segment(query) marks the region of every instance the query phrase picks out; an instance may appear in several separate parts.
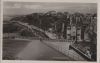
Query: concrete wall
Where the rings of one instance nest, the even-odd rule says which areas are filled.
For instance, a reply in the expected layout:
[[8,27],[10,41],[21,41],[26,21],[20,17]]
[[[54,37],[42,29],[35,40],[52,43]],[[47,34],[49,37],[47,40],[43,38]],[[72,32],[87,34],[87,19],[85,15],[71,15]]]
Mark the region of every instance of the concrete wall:
[[43,42],[52,48],[58,51],[71,58],[73,58],[69,61],[75,61],[73,60],[82,61],[86,61],[86,59],[85,59],[73,50],[69,50],[69,44],[70,46],[71,42],[55,42],[43,41]]

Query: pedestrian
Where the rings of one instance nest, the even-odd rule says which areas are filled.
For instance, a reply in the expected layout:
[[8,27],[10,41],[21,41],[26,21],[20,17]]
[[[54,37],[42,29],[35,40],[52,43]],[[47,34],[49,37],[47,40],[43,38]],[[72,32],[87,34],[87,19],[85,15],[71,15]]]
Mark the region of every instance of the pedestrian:
[[40,42],[42,42],[42,38],[40,38]]

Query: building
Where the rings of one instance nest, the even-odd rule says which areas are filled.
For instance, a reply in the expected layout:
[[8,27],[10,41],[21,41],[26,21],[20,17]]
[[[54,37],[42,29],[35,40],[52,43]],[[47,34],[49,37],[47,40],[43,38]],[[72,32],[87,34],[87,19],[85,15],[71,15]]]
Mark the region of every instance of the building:
[[81,41],[82,40],[81,37],[81,27],[77,27],[76,29],[76,26],[67,26],[67,30],[66,28],[67,32],[67,40],[74,40]]

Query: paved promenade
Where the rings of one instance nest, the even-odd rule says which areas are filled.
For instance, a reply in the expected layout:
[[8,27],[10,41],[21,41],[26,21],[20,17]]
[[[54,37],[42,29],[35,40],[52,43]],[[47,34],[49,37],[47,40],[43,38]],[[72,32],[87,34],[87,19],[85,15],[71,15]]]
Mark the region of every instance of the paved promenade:
[[63,61],[62,60],[66,61],[73,60],[69,57],[68,57],[65,55],[52,48],[48,46],[42,42],[39,41],[41,40],[34,40],[28,44],[23,50],[16,55],[17,59],[22,60],[59,60]]

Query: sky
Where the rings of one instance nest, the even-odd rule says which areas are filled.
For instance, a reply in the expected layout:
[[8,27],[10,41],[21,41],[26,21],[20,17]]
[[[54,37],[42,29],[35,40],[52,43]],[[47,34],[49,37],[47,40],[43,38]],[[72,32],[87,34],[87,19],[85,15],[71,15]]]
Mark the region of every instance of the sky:
[[20,15],[29,14],[37,12],[38,13],[42,13],[40,12],[46,13],[46,12],[54,10],[58,12],[67,12],[72,13],[76,12],[85,13],[96,13],[97,11],[97,4],[95,3],[73,3],[59,2],[4,2],[4,3],[3,7],[4,5],[3,10],[4,15]]

